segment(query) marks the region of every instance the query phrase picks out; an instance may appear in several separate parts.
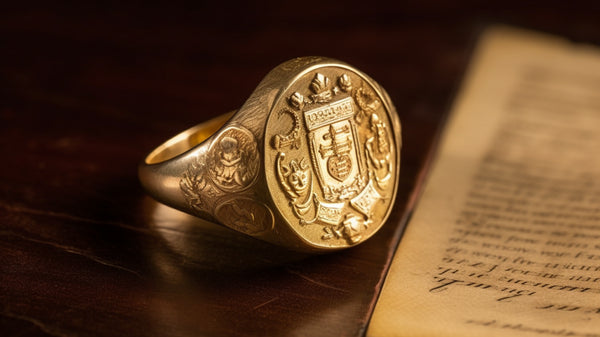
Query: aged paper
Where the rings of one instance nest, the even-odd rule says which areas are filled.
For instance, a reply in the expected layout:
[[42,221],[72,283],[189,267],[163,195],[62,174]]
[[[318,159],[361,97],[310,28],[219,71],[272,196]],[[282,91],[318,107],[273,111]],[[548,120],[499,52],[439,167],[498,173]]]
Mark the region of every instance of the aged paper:
[[367,336],[553,336],[600,337],[600,51],[590,46],[573,44],[560,39],[504,27],[496,27],[484,33],[451,115],[422,196],[397,251],[368,329]]

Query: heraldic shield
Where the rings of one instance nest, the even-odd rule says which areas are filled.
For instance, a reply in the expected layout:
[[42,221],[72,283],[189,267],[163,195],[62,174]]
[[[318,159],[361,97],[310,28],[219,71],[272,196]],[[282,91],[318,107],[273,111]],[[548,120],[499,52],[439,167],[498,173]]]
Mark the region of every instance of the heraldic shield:
[[361,147],[358,141],[357,131],[353,118],[355,114],[353,99],[349,97],[330,104],[304,112],[304,118],[307,129],[308,142],[311,149],[313,163],[317,170],[318,180],[323,191],[325,200],[329,202],[340,202],[353,198],[365,187],[367,180],[363,160],[364,156],[359,153]]

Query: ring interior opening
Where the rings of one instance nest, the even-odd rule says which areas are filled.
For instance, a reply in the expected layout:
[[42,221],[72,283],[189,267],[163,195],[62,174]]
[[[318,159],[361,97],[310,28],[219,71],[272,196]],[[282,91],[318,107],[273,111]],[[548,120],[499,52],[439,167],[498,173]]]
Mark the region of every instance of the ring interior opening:
[[148,155],[145,160],[145,164],[156,164],[173,158],[189,150],[202,142],[211,136],[216,132],[230,119],[234,112],[232,112],[216,117],[191,128],[177,135],[161,145]]

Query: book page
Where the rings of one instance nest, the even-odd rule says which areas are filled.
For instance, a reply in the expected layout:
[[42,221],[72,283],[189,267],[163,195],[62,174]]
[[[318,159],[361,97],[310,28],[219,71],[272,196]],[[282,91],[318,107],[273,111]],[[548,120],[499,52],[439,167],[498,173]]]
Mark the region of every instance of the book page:
[[390,336],[553,336],[600,337],[600,51],[592,46],[573,44],[565,40],[506,27],[495,27],[483,34],[462,88],[454,106],[422,195],[395,255],[367,333],[369,337]]

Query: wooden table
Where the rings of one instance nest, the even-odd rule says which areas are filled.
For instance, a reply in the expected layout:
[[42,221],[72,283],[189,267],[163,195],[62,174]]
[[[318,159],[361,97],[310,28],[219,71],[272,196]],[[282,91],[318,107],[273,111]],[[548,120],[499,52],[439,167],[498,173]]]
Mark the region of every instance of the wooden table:
[[[504,1],[485,5],[475,2],[440,4],[429,1],[394,6],[353,0],[329,5],[317,1],[301,3],[197,4],[166,4],[141,7],[126,5],[32,5],[2,9],[0,16],[0,297],[0,336],[363,336],[399,237],[410,197],[437,131],[458,87],[477,33],[491,22],[512,23],[600,45],[600,22],[597,2],[552,1],[537,5],[519,5],[519,1]],[[328,255],[304,256],[265,244],[157,204],[143,192],[136,177],[137,163],[156,145],[189,126],[241,106],[262,77],[275,65],[300,55],[324,55],[345,61],[368,73],[389,91],[403,122],[402,170],[399,196],[390,220],[376,236],[356,248]]]

